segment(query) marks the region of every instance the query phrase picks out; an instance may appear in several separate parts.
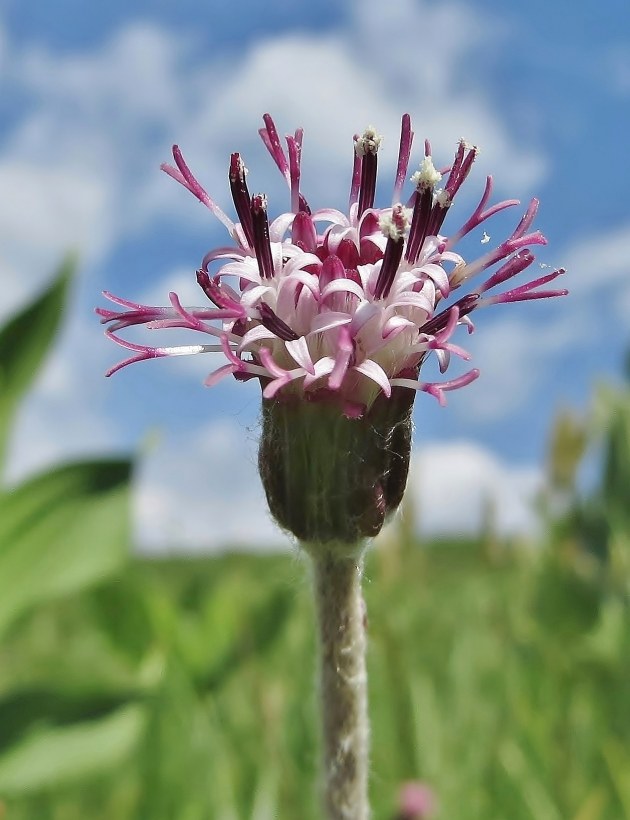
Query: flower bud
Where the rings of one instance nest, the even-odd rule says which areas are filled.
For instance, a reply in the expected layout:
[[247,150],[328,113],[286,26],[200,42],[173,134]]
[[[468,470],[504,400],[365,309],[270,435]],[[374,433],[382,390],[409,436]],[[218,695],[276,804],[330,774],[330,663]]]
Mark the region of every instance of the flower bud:
[[350,418],[342,413],[338,402],[328,395],[309,401],[296,399],[263,401],[262,426],[259,454],[259,470],[270,510],[277,522],[303,543],[353,545],[378,534],[387,516],[397,508],[403,496],[408,473],[412,436],[411,412],[414,395],[403,388],[395,388],[390,398],[380,395],[366,412],[358,418]]

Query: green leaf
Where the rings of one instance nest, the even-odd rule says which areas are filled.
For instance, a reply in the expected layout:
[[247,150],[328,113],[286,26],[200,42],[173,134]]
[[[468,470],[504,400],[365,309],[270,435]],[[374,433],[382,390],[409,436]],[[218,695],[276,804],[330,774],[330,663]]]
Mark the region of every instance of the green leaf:
[[139,579],[132,566],[123,577],[117,577],[93,590],[89,600],[89,612],[102,632],[107,638],[112,648],[134,662],[139,661],[148,652],[154,641],[153,627],[148,599],[149,592],[145,579]]
[[127,460],[95,460],[63,466],[35,477],[13,490],[0,495],[0,633],[17,617],[30,607],[40,602],[79,590],[113,575],[126,563],[130,541],[129,486],[131,463]]
[[244,619],[241,635],[233,640],[224,650],[222,654],[215,656],[213,665],[199,677],[198,686],[212,690],[221,687],[234,672],[251,657],[263,657],[269,648],[279,639],[286,624],[292,608],[293,596],[288,589],[281,587],[276,589],[260,604],[252,608]]
[[36,375],[49,349],[61,322],[69,283],[76,264],[74,257],[69,256],[63,262],[53,282],[43,294],[0,328],[0,468],[4,461],[8,438],[15,413],[20,401]]
[[128,705],[103,718],[60,728],[46,728],[35,731],[0,758],[0,794],[7,796],[17,796],[73,784],[99,775],[125,762],[136,749],[145,727],[144,709],[138,705]]
[[50,729],[54,726],[60,728],[103,717],[132,702],[139,702],[144,693],[136,689],[106,690],[74,689],[69,686],[65,688],[52,685],[47,681],[45,686],[31,687],[19,687],[0,697],[0,755],[45,723]]

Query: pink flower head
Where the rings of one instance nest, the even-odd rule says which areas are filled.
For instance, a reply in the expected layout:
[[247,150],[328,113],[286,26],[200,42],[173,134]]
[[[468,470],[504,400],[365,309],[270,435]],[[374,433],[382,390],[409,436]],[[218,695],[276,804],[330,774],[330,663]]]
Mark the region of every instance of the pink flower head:
[[[174,166],[162,165],[164,171],[189,190],[227,227],[232,243],[207,252],[196,276],[207,303],[203,306],[183,307],[175,294],[170,294],[170,307],[144,306],[105,293],[120,309],[98,309],[108,336],[134,354],[110,370],[108,375],[130,363],[151,358],[212,352],[222,355],[225,363],[207,377],[207,386],[230,374],[241,380],[258,377],[266,400],[333,398],[350,419],[364,416],[380,394],[389,399],[395,387],[431,393],[443,404],[446,392],[470,383],[479,376],[476,368],[441,382],[420,381],[420,366],[434,352],[441,372],[447,372],[452,355],[468,361],[470,355],[453,341],[456,328],[463,323],[472,332],[471,314],[482,306],[562,295],[567,291],[542,289],[565,271],[560,269],[498,293],[490,293],[533,265],[532,247],[547,243],[541,232],[531,230],[539,202],[533,199],[511,236],[473,260],[467,261],[454,249],[460,239],[499,212],[518,205],[517,199],[489,205],[493,184],[488,176],[481,200],[468,220],[453,234],[443,232],[445,218],[476,157],[477,148],[460,141],[450,167],[437,171],[428,141],[418,168],[410,177],[411,191],[402,195],[408,177],[413,135],[409,114],[403,116],[399,151],[391,206],[375,207],[377,164],[381,138],[371,126],[355,140],[348,214],[329,207],[312,210],[299,187],[303,130],[287,136],[285,150],[271,116],[265,114],[260,136],[290,189],[290,209],[269,221],[267,198],[262,194],[249,195],[246,168],[239,153],[231,154],[229,184],[238,221],[234,223],[209,196],[190,171],[177,145],[173,148]],[[184,328],[212,338],[212,342],[160,348],[130,343],[117,332],[140,323],[151,329]],[[470,290],[461,297],[453,294],[469,284]]]

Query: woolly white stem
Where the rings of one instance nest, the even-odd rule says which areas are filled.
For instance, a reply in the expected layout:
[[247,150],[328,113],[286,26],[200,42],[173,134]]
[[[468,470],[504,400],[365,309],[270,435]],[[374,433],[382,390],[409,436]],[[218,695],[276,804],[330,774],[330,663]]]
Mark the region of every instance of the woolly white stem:
[[365,609],[361,589],[361,581],[363,560],[360,552],[350,555],[334,554],[330,551],[310,549],[313,561],[315,593],[319,633],[325,805],[329,820],[367,820],[369,816],[368,791],[368,757],[369,735],[367,708],[367,691]]

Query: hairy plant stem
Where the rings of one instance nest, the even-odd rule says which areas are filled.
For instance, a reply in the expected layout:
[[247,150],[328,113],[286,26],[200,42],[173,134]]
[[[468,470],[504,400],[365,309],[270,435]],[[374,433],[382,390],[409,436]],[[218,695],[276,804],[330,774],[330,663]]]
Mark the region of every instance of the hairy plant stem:
[[331,550],[319,545],[308,550],[313,561],[316,609],[319,632],[320,662],[320,691],[322,715],[324,782],[324,798],[328,820],[366,820],[369,816],[368,791],[368,763],[369,731],[367,709],[367,692],[365,611],[361,588],[363,560],[361,550]]

